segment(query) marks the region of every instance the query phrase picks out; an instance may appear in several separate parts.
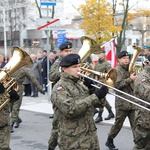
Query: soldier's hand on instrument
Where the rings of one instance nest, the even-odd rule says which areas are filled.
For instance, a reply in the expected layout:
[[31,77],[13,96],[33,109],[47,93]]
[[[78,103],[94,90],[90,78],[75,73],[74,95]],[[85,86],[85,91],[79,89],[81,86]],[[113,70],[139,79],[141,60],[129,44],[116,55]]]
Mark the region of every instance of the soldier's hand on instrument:
[[45,95],[45,93],[42,89],[40,90],[39,90],[41,94]]
[[89,88],[89,89],[93,87],[93,86],[91,85],[96,83],[92,80],[87,78],[84,78],[84,80],[83,84]]
[[20,97],[15,90],[12,89],[9,93],[10,97],[10,99],[20,100],[19,99]]
[[103,86],[95,92],[96,96],[100,99],[99,100],[105,97],[108,92],[108,87],[107,86]]
[[5,86],[4,88],[3,83],[0,82],[0,94],[4,93],[5,91]]
[[137,76],[134,72],[133,74],[130,75],[130,77],[134,82]]

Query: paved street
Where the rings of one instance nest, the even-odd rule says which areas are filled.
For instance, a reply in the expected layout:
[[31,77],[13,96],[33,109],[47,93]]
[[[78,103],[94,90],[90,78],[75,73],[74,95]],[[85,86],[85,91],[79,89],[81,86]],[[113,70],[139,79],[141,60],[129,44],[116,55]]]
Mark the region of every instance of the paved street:
[[[49,137],[50,136],[52,119],[49,118],[49,113],[53,112],[50,101],[49,103],[46,95],[41,95],[37,98],[25,97],[23,97],[23,102],[21,108],[20,117],[21,117],[23,121],[18,129],[14,129],[15,132],[11,134],[11,142],[10,147],[11,145],[12,150],[47,150],[47,148],[48,144],[47,144]],[[128,121],[126,121],[125,126],[116,138],[115,141],[116,146],[121,150],[132,150],[133,144],[133,140],[131,131],[129,126],[128,125]],[[98,134],[101,150],[108,150],[105,144],[107,137],[109,131],[111,126],[114,121],[114,119],[110,120],[112,121],[104,121],[100,123],[97,124]],[[103,115],[103,117],[107,116],[108,115],[106,109]],[[113,97],[109,95],[108,98],[111,98],[111,102],[113,103]]]

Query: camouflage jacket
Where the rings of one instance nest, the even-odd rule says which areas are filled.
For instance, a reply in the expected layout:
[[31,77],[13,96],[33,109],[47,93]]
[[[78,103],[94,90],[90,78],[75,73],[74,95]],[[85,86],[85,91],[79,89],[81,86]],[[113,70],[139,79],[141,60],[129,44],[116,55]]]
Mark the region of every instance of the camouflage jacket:
[[[128,94],[133,95],[133,90],[131,86],[131,83],[133,83],[133,81],[130,77],[130,75],[128,71],[128,67],[126,68],[125,68],[119,64],[117,68],[116,67],[117,71],[117,79],[114,85],[115,87],[116,88]],[[132,104],[120,98],[116,97],[115,104],[115,108],[119,110],[128,110],[135,109],[135,106]],[[125,98],[129,100],[132,100],[132,98],[130,98],[130,97],[123,94],[119,92],[116,92],[116,94]]]
[[53,102],[54,113],[59,115],[59,123],[58,127],[60,134],[61,135],[65,135],[70,137],[68,138],[75,137],[83,132],[85,133],[96,130],[95,124],[93,119],[94,111],[93,113],[94,108],[93,105],[100,103],[100,102],[95,94],[89,95],[89,92],[87,87],[82,84],[78,82],[78,79],[72,76],[67,75],[64,73],[62,73],[61,78],[54,86],[51,97],[52,104]]
[[61,67],[59,65],[63,57],[62,56],[58,56],[60,57],[55,61],[51,67],[49,74],[49,80],[55,84],[56,83],[57,83],[60,78],[61,73],[59,69]]
[[30,74],[29,70],[25,69],[27,68],[21,67],[23,68],[18,69],[11,77],[15,78],[17,82],[18,86],[18,91],[23,91],[24,87],[23,82],[26,76],[40,91],[42,89],[41,85],[40,85],[35,77],[31,74]]
[[[10,117],[9,119],[10,111],[9,103],[7,103],[0,111],[0,128],[3,127],[7,126],[8,124],[9,126]],[[0,105],[2,105],[8,98],[9,100],[9,94],[5,93],[4,94],[0,94]]]
[[[101,60],[99,59],[94,68],[94,70],[102,73],[107,73],[111,68],[110,62],[109,64],[105,58]],[[94,78],[101,81],[104,81],[104,79],[97,77],[96,78],[96,74]]]
[[[144,100],[145,101],[146,101],[150,103],[150,66],[147,65],[142,72],[138,74],[138,76],[135,81],[134,88],[134,92],[135,96]],[[143,108],[139,107],[137,107],[136,114],[136,125],[140,125],[140,126],[149,130],[150,132],[150,111],[147,110]],[[142,105],[143,106],[144,106],[150,109],[150,105],[144,104],[140,102],[138,101],[139,105],[141,103]]]

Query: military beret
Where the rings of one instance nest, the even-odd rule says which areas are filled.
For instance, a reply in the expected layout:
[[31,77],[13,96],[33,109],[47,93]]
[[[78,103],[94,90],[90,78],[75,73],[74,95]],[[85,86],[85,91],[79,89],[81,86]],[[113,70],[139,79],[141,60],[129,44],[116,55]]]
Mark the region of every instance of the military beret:
[[62,52],[64,49],[71,49],[72,47],[72,43],[68,41],[67,41],[63,43],[62,43],[59,48]]
[[122,51],[118,54],[118,58],[121,58],[125,56],[129,56],[128,52],[126,51]]
[[80,62],[80,56],[77,54],[70,54],[64,57],[63,58],[60,63],[60,66],[63,67],[67,67],[81,63]]
[[44,50],[42,51],[47,53],[47,50]]

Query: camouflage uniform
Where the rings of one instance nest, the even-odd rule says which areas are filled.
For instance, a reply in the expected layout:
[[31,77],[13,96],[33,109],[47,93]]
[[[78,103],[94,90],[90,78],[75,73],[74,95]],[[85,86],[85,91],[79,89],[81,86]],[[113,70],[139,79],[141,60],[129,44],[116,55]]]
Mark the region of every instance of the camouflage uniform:
[[[111,65],[107,62],[105,58],[101,60],[99,59],[94,68],[94,70],[102,73],[109,73],[107,72],[111,69]],[[99,113],[102,114],[105,106],[108,111],[111,110],[112,107],[110,105],[106,99],[107,98],[103,98],[105,99],[104,103],[105,102],[103,106],[101,104],[99,107]],[[99,81],[104,82],[104,79],[97,77],[94,78]],[[100,84],[99,86],[101,86]]]
[[54,63],[51,67],[49,74],[49,79],[52,83],[53,81],[53,85],[57,83],[60,78],[61,72],[59,70],[60,66],[59,65],[63,57],[61,56],[59,56],[59,57]]
[[[0,150],[12,150],[9,148],[10,138],[10,119],[9,115],[10,115],[9,103],[4,106],[6,107],[3,107],[0,111]],[[5,93],[6,94],[0,94],[0,105],[4,102],[9,98],[9,95]]]
[[[109,137],[113,138],[111,139],[115,138],[121,129],[123,125],[125,118],[128,117],[130,122],[131,128],[134,136],[135,124],[134,120],[135,118],[135,106],[132,104],[126,101],[121,99],[121,98],[116,97],[115,104],[116,113],[115,122],[111,129],[109,133]],[[130,77],[130,75],[128,71],[128,67],[124,67],[119,64],[117,68],[117,73],[118,73],[116,82],[115,83],[115,88],[116,88],[122,91],[131,95],[133,95],[133,91],[131,85],[132,82],[133,84],[133,80]],[[116,92],[117,95],[121,96],[130,100],[132,100],[131,97],[129,97],[119,92]]]
[[42,90],[42,87],[41,86],[33,75],[31,75],[29,71],[25,68],[23,68],[25,67],[21,68],[15,72],[12,76],[12,77],[16,78],[17,83],[18,87],[18,88],[17,92],[20,97],[18,101],[14,102],[11,102],[11,120],[13,123],[18,121],[20,107],[22,102],[22,96],[24,89],[24,87],[23,82],[25,77],[27,77],[33,84],[37,86],[38,90]]
[[93,118],[94,112],[93,114],[94,105],[99,104],[100,106],[100,102],[95,94],[89,95],[89,90],[83,85],[79,83],[78,84],[78,79],[70,75],[63,73],[62,72],[61,76],[61,80],[60,80],[55,84],[52,93],[51,98],[52,104],[53,102],[54,112],[59,115],[58,130],[58,143],[60,150],[81,150],[85,149],[90,150],[100,150],[99,145],[98,138],[96,132],[96,127]]
[[[147,110],[143,108],[137,107],[136,112],[136,116],[135,121],[136,125],[135,132],[135,145],[134,150],[150,150],[150,111]],[[135,81],[134,88],[134,92],[135,96],[144,100],[150,103],[150,66],[146,65],[143,71],[140,73]],[[146,106],[144,107],[150,108],[150,106],[146,104],[142,103],[141,105]],[[140,103],[139,100],[138,103]]]
[[[57,113],[55,111],[55,113],[52,124],[52,128],[50,138],[48,142],[50,148],[51,146],[51,149],[55,149],[56,145],[57,147],[58,133],[58,126],[57,128],[58,124],[58,117],[59,117]],[[51,68],[49,75],[49,80],[53,82],[53,86],[54,85],[59,81],[61,72],[59,70],[60,66],[59,65],[63,57],[61,56],[59,56],[59,57],[54,63]]]

